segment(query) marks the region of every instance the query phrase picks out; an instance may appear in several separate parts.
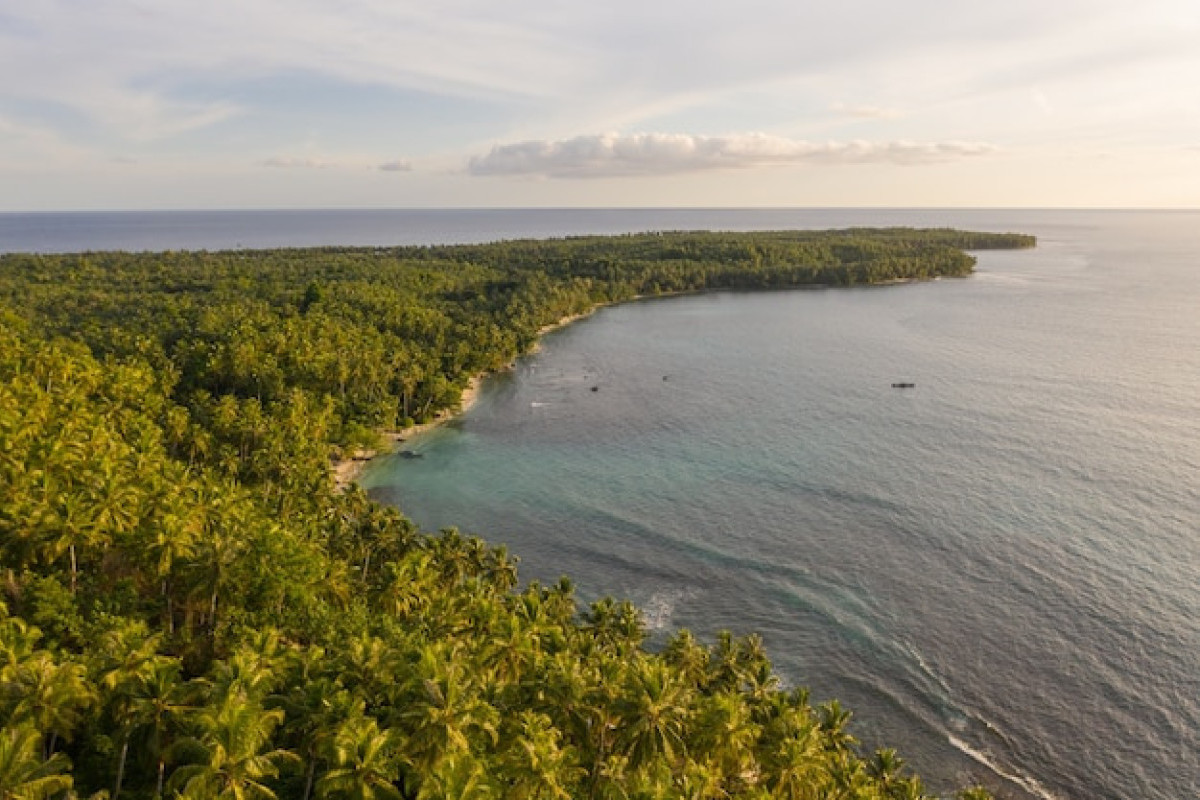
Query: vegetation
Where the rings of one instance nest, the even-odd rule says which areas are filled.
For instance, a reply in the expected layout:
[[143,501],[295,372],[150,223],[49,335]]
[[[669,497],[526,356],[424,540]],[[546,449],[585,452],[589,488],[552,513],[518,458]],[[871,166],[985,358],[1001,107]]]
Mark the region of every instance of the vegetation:
[[429,535],[356,489],[335,493],[327,472],[330,455],[453,406],[471,375],[503,366],[532,344],[541,326],[600,303],[665,292],[872,282],[966,274],[974,261],[958,248],[1030,246],[1028,237],[887,229],[835,233],[663,234],[458,247],[0,257],[0,793],[0,798],[115,797],[254,798],[917,798],[925,792],[892,750],[861,755],[836,702],[813,708],[803,690],[781,690],[758,638],[723,635],[706,645],[683,630],[659,653],[648,652],[642,615],[628,603],[604,599],[580,609],[569,582],[519,587],[514,558],[452,529]]

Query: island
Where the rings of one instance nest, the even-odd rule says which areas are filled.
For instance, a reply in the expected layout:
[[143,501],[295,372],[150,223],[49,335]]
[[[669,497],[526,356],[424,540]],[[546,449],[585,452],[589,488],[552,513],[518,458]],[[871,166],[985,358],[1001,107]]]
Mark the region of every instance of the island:
[[[672,232],[459,246],[0,256],[0,711],[0,795],[7,797],[554,798],[920,798],[927,792],[893,749],[861,753],[837,701],[813,705],[804,689],[783,689],[757,636],[726,633],[704,643],[684,629],[652,652],[641,611],[620,599],[577,602],[570,580],[521,585],[512,555],[453,529],[424,533],[398,511],[372,503],[356,485],[340,488],[330,479],[330,462],[382,447],[383,436],[447,416],[477,376],[511,365],[548,327],[610,303],[679,292],[857,286],[967,276],[975,264],[971,249],[1032,247],[1032,236],[939,230],[859,229],[740,233]],[[961,798],[987,798],[984,788],[967,787]]]

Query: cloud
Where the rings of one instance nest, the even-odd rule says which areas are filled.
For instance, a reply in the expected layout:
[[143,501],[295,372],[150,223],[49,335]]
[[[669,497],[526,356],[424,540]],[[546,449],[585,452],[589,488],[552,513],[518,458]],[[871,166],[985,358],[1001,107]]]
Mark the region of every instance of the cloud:
[[470,158],[467,171],[475,176],[532,175],[560,178],[588,178],[665,175],[713,170],[812,164],[831,165],[864,164],[926,164],[989,154],[996,149],[990,144],[978,142],[849,141],[817,143],[755,133],[720,136],[654,133],[624,135],[609,133],[554,141],[536,140],[496,146],[486,155]]
[[91,149],[69,143],[52,127],[16,121],[0,115],[0,164],[28,166],[34,163],[59,163],[76,162],[94,155]]
[[845,116],[868,119],[890,119],[900,116],[900,112],[894,109],[880,107],[869,105],[854,105],[836,101],[831,107],[832,111]]
[[387,172],[410,172],[413,168],[411,162],[404,160],[396,160],[383,163],[378,165],[377,170]]

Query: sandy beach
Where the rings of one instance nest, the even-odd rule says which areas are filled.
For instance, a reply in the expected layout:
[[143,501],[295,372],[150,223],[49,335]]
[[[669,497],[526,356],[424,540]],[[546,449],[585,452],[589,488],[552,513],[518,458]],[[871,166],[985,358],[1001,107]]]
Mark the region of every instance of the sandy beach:
[[477,398],[480,385],[485,376],[481,374],[473,377],[462,393],[457,410],[445,409],[438,410],[431,421],[413,426],[400,431],[381,431],[380,436],[383,441],[383,447],[378,450],[357,450],[350,457],[332,460],[331,473],[336,491],[342,491],[361,476],[372,459],[393,452],[403,443],[443,424],[469,409]]
[[[346,458],[331,461],[331,474],[336,491],[342,491],[362,475],[370,461],[379,456],[395,452],[399,446],[413,438],[442,425],[468,410],[476,401],[482,381],[486,377],[486,373],[472,377],[467,387],[463,390],[460,401],[455,409],[442,409],[436,412],[432,420],[400,431],[380,431],[383,447],[377,450],[359,449]],[[566,316],[553,323],[542,327],[537,332],[539,339],[529,352],[538,352],[541,336],[591,315],[602,306],[598,305],[585,312]]]

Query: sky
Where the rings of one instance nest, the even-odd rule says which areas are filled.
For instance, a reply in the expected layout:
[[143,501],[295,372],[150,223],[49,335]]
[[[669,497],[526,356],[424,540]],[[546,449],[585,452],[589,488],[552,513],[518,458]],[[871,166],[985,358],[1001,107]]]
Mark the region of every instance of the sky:
[[939,0],[686,0],[489,0],[0,0],[0,211],[191,208],[480,207],[1200,207],[1200,3],[1195,0],[1007,0],[987,3]]

